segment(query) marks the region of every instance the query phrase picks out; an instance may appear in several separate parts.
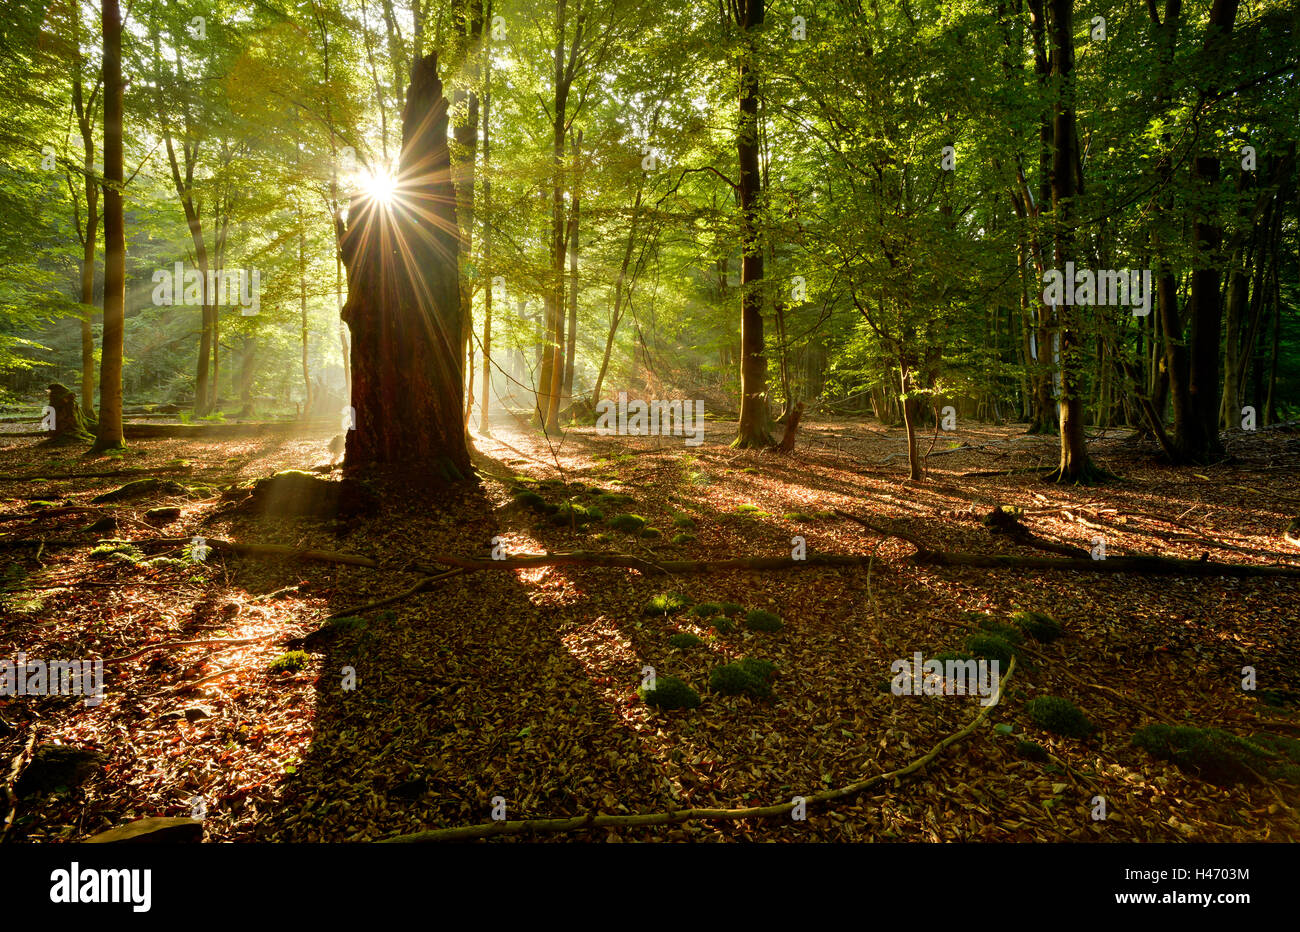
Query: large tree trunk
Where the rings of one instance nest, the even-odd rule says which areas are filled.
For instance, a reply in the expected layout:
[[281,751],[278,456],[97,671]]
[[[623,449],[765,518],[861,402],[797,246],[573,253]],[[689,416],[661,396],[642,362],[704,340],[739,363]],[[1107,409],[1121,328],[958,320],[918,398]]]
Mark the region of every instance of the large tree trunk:
[[758,79],[753,61],[755,53],[753,32],[764,22],[764,0],[736,0],[737,23],[747,46],[739,61],[739,116],[737,140],[741,218],[742,272],[741,369],[741,406],[737,436],[733,445],[742,448],[767,447],[773,442],[770,436],[761,289],[764,272],[763,252],[759,227],[759,205],[761,181],[759,170],[758,107]]
[[353,475],[392,470],[417,483],[460,478],[471,474],[464,424],[461,343],[462,325],[459,292],[459,235],[447,137],[448,115],[434,54],[415,63],[403,113],[403,140],[394,206],[357,195],[352,201],[341,246],[349,280],[349,298],[342,313],[353,335],[352,378],[356,428],[347,432],[345,473]]
[[104,107],[104,207],[105,263],[104,320],[101,365],[99,422],[92,453],[123,447],[122,408],[122,375],[125,291],[125,240],[123,198],[123,91],[121,71],[121,18],[118,0],[102,0]]

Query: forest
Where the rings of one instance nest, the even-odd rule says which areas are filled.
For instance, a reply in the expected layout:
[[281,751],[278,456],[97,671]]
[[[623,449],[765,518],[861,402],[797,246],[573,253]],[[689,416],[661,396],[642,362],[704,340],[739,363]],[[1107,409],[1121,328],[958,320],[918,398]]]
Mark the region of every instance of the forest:
[[1300,8],[1280,0],[360,0],[0,0],[0,846],[78,842],[1300,842],[1300,367]]

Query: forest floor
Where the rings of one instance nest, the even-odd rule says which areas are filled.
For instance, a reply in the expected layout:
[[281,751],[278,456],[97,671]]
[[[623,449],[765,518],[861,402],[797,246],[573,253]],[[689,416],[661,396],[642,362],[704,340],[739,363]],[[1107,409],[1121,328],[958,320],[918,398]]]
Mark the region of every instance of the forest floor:
[[[789,817],[582,830],[543,837],[555,840],[990,841],[1300,841],[1300,792],[1284,778],[1218,785],[1132,745],[1133,732],[1154,720],[1300,738],[1300,581],[918,565],[912,544],[875,533],[836,510],[901,529],[935,549],[1044,557],[980,523],[997,504],[1023,508],[1022,522],[1041,538],[1089,549],[1103,537],[1107,558],[1146,554],[1247,564],[1300,566],[1282,531],[1300,511],[1300,437],[1284,430],[1232,435],[1227,465],[1171,469],[1124,431],[1093,439],[1092,456],[1121,479],[1101,487],[1052,486],[1026,470],[1055,463],[1055,439],[1023,436],[1023,425],[980,425],[941,435],[924,482],[907,482],[904,433],[864,419],[808,420],[792,456],[729,449],[734,424],[710,421],[705,445],[570,430],[560,442],[503,424],[477,443],[482,481],[439,496],[390,495],[372,512],[331,522],[247,516],[219,493],[222,486],[328,462],[328,433],[294,440],[138,441],[121,459],[92,459],[0,435],[0,551],[6,564],[0,657],[111,659],[101,705],[70,697],[0,697],[0,781],[33,738],[100,752],[100,763],[84,783],[21,798],[9,841],[71,841],[145,815],[188,815],[202,798],[207,841],[361,841],[488,820],[497,796],[510,819],[774,805],[905,766],[981,711],[976,697],[897,697],[889,689],[892,661],[960,649],[986,612],[1001,620],[1022,609],[1059,619],[1064,635],[1025,654],[989,718],[915,774]],[[876,554],[871,565],[650,576],[633,569],[580,565],[463,573],[366,615],[366,624],[314,641],[301,669],[269,670],[289,641],[320,628],[329,615],[410,589],[441,553],[488,558],[495,537],[510,553],[606,549],[663,561],[790,555],[797,535],[810,553]],[[643,517],[661,536],[557,525],[515,498],[520,487],[555,505],[566,499]],[[645,615],[647,602],[665,592],[777,613],[785,625],[768,633],[691,614]],[[369,555],[379,568],[215,551],[196,563],[186,542],[192,536]],[[775,663],[769,699],[710,690],[711,669],[745,656]],[[1097,728],[1087,739],[1043,731],[1025,712],[1031,698],[1069,698]],[[703,702],[692,711],[649,708],[638,695],[644,665],[693,685]],[[105,505],[89,501],[137,476],[20,478],[132,468],[181,484]],[[147,510],[170,504],[180,511],[164,528]],[[703,643],[675,649],[670,635],[695,633]],[[1242,690],[1243,666],[1257,669],[1258,690]],[[108,514],[117,518],[116,533],[88,529]],[[1107,818],[1092,818],[1101,795]]]

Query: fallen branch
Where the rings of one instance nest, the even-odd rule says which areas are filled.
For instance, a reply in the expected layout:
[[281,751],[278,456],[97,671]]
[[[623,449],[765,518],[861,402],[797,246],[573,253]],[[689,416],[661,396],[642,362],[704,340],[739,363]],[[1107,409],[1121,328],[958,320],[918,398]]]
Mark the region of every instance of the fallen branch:
[[464,557],[453,555],[435,555],[430,557],[434,562],[474,570],[491,569],[506,570],[525,569],[543,566],[575,564],[632,568],[647,574],[702,573],[735,570],[775,570],[830,566],[864,566],[871,558],[866,555],[808,554],[801,561],[787,557],[754,557],[707,561],[669,561],[653,562],[628,554],[594,551],[573,551],[568,552],[525,554],[500,560]]
[[230,647],[260,642],[272,638],[276,634],[269,634],[256,637],[243,639],[207,639],[184,641],[167,641],[148,646],[132,653],[105,659],[101,662],[105,665],[112,665],[132,660],[161,649],[219,645]]
[[19,475],[0,475],[0,481],[17,482],[45,480],[70,480],[88,478],[102,478],[132,476],[143,476],[153,474],[192,470],[192,466],[187,465],[183,466],[178,465],[153,468],[130,468],[100,471],[73,473],[69,472],[59,473],[39,473]]
[[[672,824],[695,820],[730,820],[777,817],[791,812],[798,803],[790,802],[761,807],[730,809],[691,809],[667,812],[625,815],[590,814],[571,818],[490,822],[473,825],[431,830],[384,839],[389,843],[439,842],[465,840],[526,832],[550,833],[609,826],[625,827]],[[932,761],[946,748],[970,735],[998,704],[1006,684],[1014,673],[1016,663],[1014,657],[1007,671],[1001,679],[998,694],[963,728],[935,744],[928,752],[904,767],[847,785],[802,797],[808,806],[856,795],[880,783],[912,775]]]
[[[204,538],[204,543],[211,549],[243,555],[258,556],[282,556],[315,561],[328,562],[372,568],[379,568],[379,564],[376,560],[361,555],[311,549],[300,549],[285,545],[240,543],[212,538]],[[156,538],[131,542],[137,544],[162,544],[187,545],[192,542],[192,538]]]
[[1300,567],[1228,564],[1202,560],[1189,560],[1142,555],[1101,559],[1024,557],[935,550],[903,531],[880,528],[857,516],[837,510],[838,514],[856,521],[876,533],[900,538],[918,549],[913,558],[919,564],[999,569],[1012,568],[1102,573],[1135,573],[1151,575],[1181,575],[1201,577],[1221,576],[1239,578],[1265,576],[1300,578]]
[[424,577],[413,586],[406,590],[393,596],[334,612],[327,618],[334,618],[358,616],[366,612],[400,601],[425,590],[434,583],[450,577],[461,575],[467,571],[463,568],[458,567],[449,571]]
[[6,814],[3,823],[0,827],[0,842],[3,842],[16,819],[19,802],[15,790],[18,778],[30,758],[37,739],[37,731],[34,727],[31,734],[23,749],[11,760],[8,772],[5,777],[4,792],[6,803]]

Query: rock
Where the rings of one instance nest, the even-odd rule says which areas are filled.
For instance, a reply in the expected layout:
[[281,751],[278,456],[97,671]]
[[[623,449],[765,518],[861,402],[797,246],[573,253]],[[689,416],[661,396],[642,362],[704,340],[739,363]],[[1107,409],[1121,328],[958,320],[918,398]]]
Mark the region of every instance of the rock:
[[145,521],[150,524],[155,525],[164,525],[175,521],[179,519],[182,510],[177,506],[164,506],[150,509],[145,513]]
[[201,842],[203,834],[203,823],[195,819],[183,817],[150,817],[133,821],[84,839],[84,843],[148,843],[159,842],[172,843]]
[[57,744],[43,744],[36,747],[32,759],[18,780],[14,789],[19,797],[48,793],[60,787],[71,788],[86,782],[102,764],[105,758],[98,752]]

